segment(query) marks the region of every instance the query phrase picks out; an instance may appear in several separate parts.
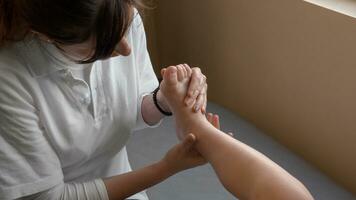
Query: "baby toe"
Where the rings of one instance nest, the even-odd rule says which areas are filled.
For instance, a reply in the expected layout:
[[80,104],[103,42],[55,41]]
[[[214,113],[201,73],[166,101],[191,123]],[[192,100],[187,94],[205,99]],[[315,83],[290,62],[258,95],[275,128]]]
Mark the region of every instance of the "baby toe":
[[173,66],[167,68],[164,74],[164,79],[167,83],[168,84],[173,84],[173,85],[177,83],[178,81],[178,79],[177,68]]
[[178,65],[177,68],[178,81],[182,81],[183,80],[185,76],[183,66],[182,65]]

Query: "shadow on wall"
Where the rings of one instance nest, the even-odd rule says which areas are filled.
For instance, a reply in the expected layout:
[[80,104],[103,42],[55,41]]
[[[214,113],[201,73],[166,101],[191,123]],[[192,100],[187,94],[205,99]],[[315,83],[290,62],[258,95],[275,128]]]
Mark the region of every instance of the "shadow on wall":
[[[205,0],[191,1],[187,0],[173,1],[159,0],[155,12],[155,29],[149,33],[149,40],[156,37],[157,41],[151,40],[151,51],[158,59],[154,60],[159,67],[186,62],[193,66],[200,66],[208,78],[210,99],[236,112],[300,155],[356,194],[356,160],[354,156],[356,137],[356,60],[354,56],[356,52],[356,20],[352,18],[300,1],[272,0],[268,1],[232,0]],[[151,37],[154,32],[155,37]]]

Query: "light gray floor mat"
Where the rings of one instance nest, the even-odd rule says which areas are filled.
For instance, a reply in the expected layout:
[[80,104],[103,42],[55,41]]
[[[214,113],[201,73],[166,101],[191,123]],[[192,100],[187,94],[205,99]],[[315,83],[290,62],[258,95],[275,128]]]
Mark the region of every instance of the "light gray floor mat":
[[[220,115],[223,131],[235,132],[235,137],[266,155],[304,183],[317,200],[354,200],[356,199],[353,195],[334,183],[334,182],[297,156],[262,132],[238,116],[216,104],[210,103],[207,111]],[[223,188],[209,164],[204,166],[182,172],[151,188],[147,192],[151,200],[225,200],[236,199]],[[166,118],[158,128],[151,129],[147,129],[133,133],[127,146],[130,161],[134,169],[140,168],[161,159],[168,150],[171,147],[178,142],[175,135],[174,123],[172,118]]]

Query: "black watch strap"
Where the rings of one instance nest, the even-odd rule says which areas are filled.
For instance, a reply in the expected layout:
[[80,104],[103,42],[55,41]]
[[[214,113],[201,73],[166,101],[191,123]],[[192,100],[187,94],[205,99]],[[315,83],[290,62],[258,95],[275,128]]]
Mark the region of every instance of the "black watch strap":
[[156,107],[163,115],[168,116],[172,116],[172,113],[170,112],[165,111],[159,106],[157,98],[157,94],[160,88],[158,86],[153,92],[153,100]]

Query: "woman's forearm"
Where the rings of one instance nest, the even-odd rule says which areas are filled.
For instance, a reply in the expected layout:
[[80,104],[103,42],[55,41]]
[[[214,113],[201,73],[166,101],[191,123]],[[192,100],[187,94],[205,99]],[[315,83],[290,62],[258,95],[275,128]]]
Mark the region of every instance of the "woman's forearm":
[[154,185],[166,179],[177,172],[168,167],[165,162],[161,161],[144,168],[127,173],[109,178],[104,180],[107,189],[108,195],[110,200],[123,200]]
[[[164,116],[157,108],[154,103],[152,94],[145,96],[142,101],[141,110],[142,115],[143,119],[147,124],[152,126],[153,125],[157,124]],[[166,111],[170,111],[168,106],[167,106],[165,101],[160,91],[158,91],[157,96],[157,100],[159,105]]]
[[280,199],[299,200],[308,200],[313,199],[311,195],[301,183],[288,173],[272,161],[262,154],[250,147],[234,139],[209,125],[199,126],[197,131],[197,150],[210,162],[224,186],[231,192],[242,199],[272,199],[276,200]]

